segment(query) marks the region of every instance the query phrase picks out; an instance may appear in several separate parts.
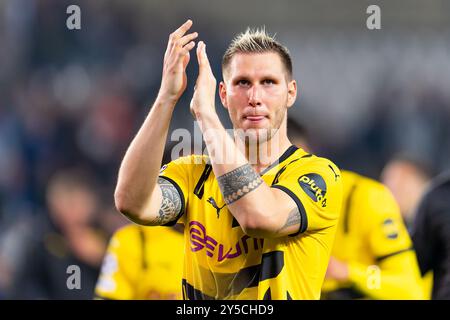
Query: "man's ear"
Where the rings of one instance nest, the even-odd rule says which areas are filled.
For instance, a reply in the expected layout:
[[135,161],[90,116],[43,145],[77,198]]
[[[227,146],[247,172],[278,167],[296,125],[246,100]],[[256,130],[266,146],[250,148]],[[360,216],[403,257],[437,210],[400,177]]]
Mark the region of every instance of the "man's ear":
[[226,96],[226,85],[224,81],[221,81],[219,85],[219,95],[223,106],[227,109],[228,109],[228,106]]
[[295,102],[297,95],[297,84],[295,80],[291,80],[288,84],[288,93],[287,106],[288,108],[292,106]]

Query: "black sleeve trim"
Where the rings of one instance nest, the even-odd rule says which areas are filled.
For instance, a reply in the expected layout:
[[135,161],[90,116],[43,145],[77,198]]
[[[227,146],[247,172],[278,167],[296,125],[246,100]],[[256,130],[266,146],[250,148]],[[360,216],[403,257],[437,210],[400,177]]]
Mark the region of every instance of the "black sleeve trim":
[[290,190],[287,188],[283,186],[277,185],[273,185],[272,188],[276,188],[281,190],[288,194],[294,201],[296,204],[300,213],[301,217],[301,219],[299,231],[293,234],[289,235],[290,236],[296,236],[301,233],[305,232],[307,230],[308,224],[307,217],[305,209],[303,205],[296,195]]
[[159,178],[162,178],[168,181],[173,184],[173,185],[177,190],[179,194],[181,199],[182,205],[181,209],[179,213],[175,219],[161,226],[174,226],[184,213],[185,211],[185,199],[182,191],[178,184],[173,180],[167,177],[163,176],[159,176]]
[[147,243],[144,231],[140,226],[138,229],[141,246],[141,266],[143,270],[147,270],[148,265],[147,263],[146,254],[145,254],[147,250]]
[[352,203],[353,199],[354,193],[357,187],[358,186],[355,182],[352,186],[345,202],[345,208],[342,212],[340,219],[343,220],[344,234],[348,234],[349,232],[349,218],[353,202]]
[[376,258],[376,262],[378,263],[390,257],[403,253],[408,251],[413,250],[413,247],[411,247],[406,249],[405,249],[394,252],[386,255],[382,256]]
[[208,178],[212,170],[212,165],[208,164],[206,164],[203,172],[194,190],[194,194],[200,199],[202,199],[204,192],[204,186],[205,182]]
[[279,158],[279,159],[275,161],[268,167],[263,170],[260,174],[260,176],[264,175],[267,172],[273,168],[277,165],[280,164],[287,159],[298,150],[298,147],[294,145],[291,145]]

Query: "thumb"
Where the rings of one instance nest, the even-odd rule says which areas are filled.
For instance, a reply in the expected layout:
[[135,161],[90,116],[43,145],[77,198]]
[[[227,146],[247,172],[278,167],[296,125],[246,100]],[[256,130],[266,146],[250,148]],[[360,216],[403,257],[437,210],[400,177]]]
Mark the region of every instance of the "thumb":
[[199,66],[200,72],[205,71],[211,71],[209,60],[206,53],[206,44],[202,41],[201,40],[198,44],[196,52]]
[[185,70],[190,60],[190,54],[188,51],[185,56],[183,58],[183,67]]

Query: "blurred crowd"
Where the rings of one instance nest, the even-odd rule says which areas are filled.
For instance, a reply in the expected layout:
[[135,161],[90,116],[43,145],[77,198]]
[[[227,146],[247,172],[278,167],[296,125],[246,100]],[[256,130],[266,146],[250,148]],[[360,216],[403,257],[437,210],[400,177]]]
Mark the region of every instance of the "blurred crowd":
[[[77,1],[82,9],[82,30],[74,31],[66,29],[66,1],[38,1],[17,0],[0,2],[0,291],[0,298],[92,298],[94,285],[109,238],[118,228],[128,222],[114,209],[113,194],[119,164],[128,144],[147,113],[158,89],[167,34],[186,17],[175,16],[170,19],[156,11],[114,1]],[[290,41],[299,78],[300,92],[297,110],[291,114],[306,126],[311,134],[310,142],[319,154],[330,158],[342,167],[379,179],[383,170],[383,180],[396,192],[412,195],[407,189],[408,169],[393,165],[382,170],[390,160],[407,159],[420,169],[419,178],[423,181],[450,167],[450,82],[448,77],[429,77],[434,71],[444,73],[449,70],[450,44],[436,35],[435,41],[428,40],[412,48],[426,47],[425,52],[405,52],[414,57],[409,64],[402,63],[403,68],[413,68],[396,78],[396,60],[408,59],[395,49],[401,44],[390,41],[393,49],[385,48],[380,57],[362,43],[356,51],[346,42],[333,41],[324,54],[320,33],[311,41],[294,46],[296,30],[287,27],[281,30],[270,30]],[[233,35],[202,22],[198,27],[208,46],[215,74],[219,76],[221,53]],[[58,266],[71,264],[82,265],[83,289],[76,294],[65,289],[67,273]],[[177,108],[172,127],[193,130],[193,120],[187,108],[192,91],[192,82],[182,101],[186,108]],[[361,61],[368,51],[376,60],[374,65]],[[335,65],[353,67],[339,74]],[[226,112],[217,103],[217,108],[226,124]],[[414,205],[405,204],[405,212],[414,212]],[[372,82],[363,82],[364,75],[372,75]],[[192,79],[195,75],[190,66],[187,71]],[[376,67],[382,62],[387,62],[383,70]],[[414,63],[423,58],[423,65]],[[413,199],[420,198],[420,191]]]

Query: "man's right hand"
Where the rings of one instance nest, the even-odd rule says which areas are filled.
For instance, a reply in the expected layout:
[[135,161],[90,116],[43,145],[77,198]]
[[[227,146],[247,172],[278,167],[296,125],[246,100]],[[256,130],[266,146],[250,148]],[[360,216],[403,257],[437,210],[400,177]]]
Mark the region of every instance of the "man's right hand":
[[159,174],[173,109],[186,88],[187,84],[186,68],[190,58],[189,51],[193,49],[195,45],[193,40],[197,38],[197,33],[186,34],[192,25],[192,21],[188,20],[180,27],[170,35],[164,58],[161,86],[157,98],[144,122],[129,147],[122,161],[114,196],[117,209],[134,222],[147,225],[158,225],[167,223],[175,219],[182,210],[182,202],[175,187],[165,180],[158,181]]
[[165,52],[161,86],[158,96],[161,100],[169,101],[176,103],[186,88],[187,82],[186,68],[190,58],[189,51],[193,49],[195,45],[194,39],[199,35],[195,32],[185,35],[187,31],[192,27],[192,20],[188,20],[170,35],[166,52]]

